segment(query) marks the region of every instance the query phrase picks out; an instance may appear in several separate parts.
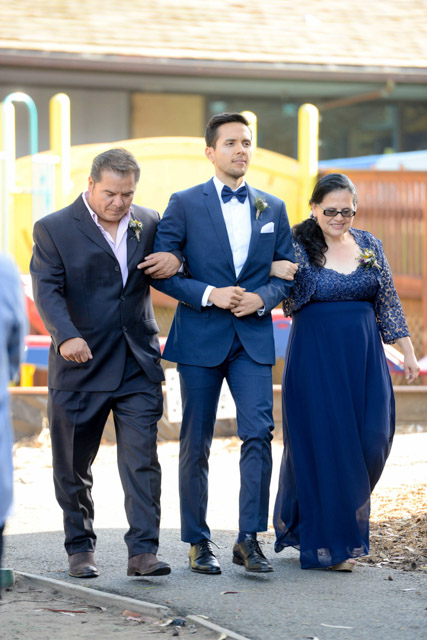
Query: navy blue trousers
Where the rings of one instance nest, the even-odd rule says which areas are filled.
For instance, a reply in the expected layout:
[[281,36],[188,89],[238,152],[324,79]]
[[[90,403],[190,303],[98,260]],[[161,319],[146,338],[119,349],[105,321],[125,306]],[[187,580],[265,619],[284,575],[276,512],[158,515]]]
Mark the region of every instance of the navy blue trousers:
[[183,408],[183,416],[180,437],[179,480],[181,517],[181,535],[184,542],[194,544],[204,539],[210,539],[210,531],[206,520],[208,496],[208,462],[222,382],[226,379],[235,402],[237,411],[237,432],[242,441],[240,463],[239,530],[249,532],[263,531],[267,529],[270,484],[272,467],[271,442],[274,425],[272,414],[273,398],[271,366],[257,363],[249,357],[237,336],[225,361],[216,367],[208,367],[178,364],[180,377]]

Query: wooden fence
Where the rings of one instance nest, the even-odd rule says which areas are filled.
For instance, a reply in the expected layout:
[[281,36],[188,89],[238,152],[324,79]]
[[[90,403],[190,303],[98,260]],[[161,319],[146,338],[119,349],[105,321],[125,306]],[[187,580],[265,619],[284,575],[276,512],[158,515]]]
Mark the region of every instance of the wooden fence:
[[405,309],[411,334],[419,357],[427,354],[427,172],[393,171],[344,171],[356,186],[358,197],[358,208],[354,226],[369,231],[382,240],[385,252],[393,273],[395,284]]

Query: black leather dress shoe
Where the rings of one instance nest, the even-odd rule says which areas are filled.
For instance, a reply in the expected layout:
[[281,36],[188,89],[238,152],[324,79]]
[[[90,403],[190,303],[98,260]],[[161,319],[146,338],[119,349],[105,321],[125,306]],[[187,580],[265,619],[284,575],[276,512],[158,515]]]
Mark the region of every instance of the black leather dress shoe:
[[245,566],[245,570],[249,572],[273,572],[273,567],[264,555],[255,536],[246,536],[243,541],[234,545],[233,550],[233,563],[236,564]]
[[192,545],[189,552],[189,564],[192,572],[207,574],[220,574],[221,570],[220,566],[212,550],[211,543],[209,540],[205,539],[199,543]]

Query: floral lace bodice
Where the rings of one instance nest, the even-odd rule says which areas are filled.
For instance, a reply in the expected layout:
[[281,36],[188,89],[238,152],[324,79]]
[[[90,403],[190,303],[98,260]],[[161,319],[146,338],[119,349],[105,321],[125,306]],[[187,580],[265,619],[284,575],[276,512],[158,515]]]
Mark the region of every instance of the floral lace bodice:
[[390,268],[385,256],[381,242],[368,232],[355,229],[351,229],[351,233],[362,250],[368,248],[373,250],[380,267],[358,268],[350,274],[343,274],[328,268],[315,266],[310,263],[304,248],[300,243],[294,241],[296,260],[299,264],[293,289],[289,297],[283,303],[284,315],[289,315],[311,301],[315,302],[340,301],[369,301],[374,304],[376,319],[384,343],[392,343],[398,338],[409,336],[409,332],[405,319],[403,309],[395,288]]
[[349,274],[344,274],[328,268],[322,268],[319,272],[316,288],[311,298],[311,301],[369,301],[374,302],[378,287],[378,280],[377,275],[372,268],[364,270],[358,269]]

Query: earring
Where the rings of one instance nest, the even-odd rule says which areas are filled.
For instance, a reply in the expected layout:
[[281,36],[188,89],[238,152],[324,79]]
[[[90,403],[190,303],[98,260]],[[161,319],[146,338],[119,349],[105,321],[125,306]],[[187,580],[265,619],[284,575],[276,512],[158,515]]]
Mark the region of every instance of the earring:
[[311,212],[309,217],[312,221],[313,219],[315,223],[318,224],[318,222],[317,217],[313,215],[313,212]]

